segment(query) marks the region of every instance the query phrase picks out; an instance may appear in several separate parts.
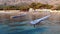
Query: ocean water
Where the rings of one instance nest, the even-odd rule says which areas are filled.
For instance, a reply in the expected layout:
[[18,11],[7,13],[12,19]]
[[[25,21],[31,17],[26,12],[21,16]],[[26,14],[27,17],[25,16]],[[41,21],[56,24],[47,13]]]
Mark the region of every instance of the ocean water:
[[28,21],[21,22],[17,22],[11,23],[7,24],[9,23],[1,24],[0,25],[0,34],[60,34],[60,25],[58,24],[51,23],[49,20],[45,20],[44,22],[43,20],[43,24],[35,27],[32,26],[34,25],[30,25],[26,22]]
[[30,25],[26,24],[28,22],[13,22],[15,23],[7,24],[0,24],[0,34],[37,34],[38,33],[39,34],[43,32],[48,28],[46,27],[41,27],[43,26],[39,27],[34,27]]

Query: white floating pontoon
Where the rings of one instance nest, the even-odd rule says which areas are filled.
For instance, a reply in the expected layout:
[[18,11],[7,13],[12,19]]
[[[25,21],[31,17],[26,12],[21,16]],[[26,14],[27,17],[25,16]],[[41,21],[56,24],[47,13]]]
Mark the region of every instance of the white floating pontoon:
[[35,24],[39,23],[45,20],[46,19],[47,19],[51,16],[49,15],[44,17],[43,17],[39,19],[37,19],[33,21],[32,21],[29,23],[35,26]]

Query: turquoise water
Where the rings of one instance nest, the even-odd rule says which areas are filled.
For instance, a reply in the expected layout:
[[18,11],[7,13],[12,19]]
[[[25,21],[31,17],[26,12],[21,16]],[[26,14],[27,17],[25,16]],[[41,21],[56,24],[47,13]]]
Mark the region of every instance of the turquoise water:
[[32,26],[27,24],[27,22],[16,22],[8,24],[0,24],[0,34],[60,34],[60,25],[55,24],[53,25],[48,23],[48,21],[45,21],[45,24],[43,25],[36,26],[35,28]]
[[[46,27],[37,27],[37,28],[35,28],[33,26],[30,26],[30,25],[26,24],[26,22],[22,22],[22,23],[21,22],[16,22],[11,24],[0,24],[0,34],[37,34],[38,33],[44,32],[47,28]],[[21,26],[20,24],[22,24]],[[24,23],[25,23],[25,24]]]

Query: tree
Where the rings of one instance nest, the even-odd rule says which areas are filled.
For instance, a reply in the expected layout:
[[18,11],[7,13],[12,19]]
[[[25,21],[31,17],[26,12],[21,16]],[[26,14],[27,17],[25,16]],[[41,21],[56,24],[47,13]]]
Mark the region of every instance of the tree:
[[24,11],[29,9],[31,7],[27,6],[19,6],[19,10],[23,10]]
[[43,7],[47,9],[51,9],[53,6],[52,5],[44,4]]
[[31,3],[30,7],[34,9],[38,9],[43,5],[40,3]]
[[59,10],[60,10],[60,5],[59,5],[54,9]]

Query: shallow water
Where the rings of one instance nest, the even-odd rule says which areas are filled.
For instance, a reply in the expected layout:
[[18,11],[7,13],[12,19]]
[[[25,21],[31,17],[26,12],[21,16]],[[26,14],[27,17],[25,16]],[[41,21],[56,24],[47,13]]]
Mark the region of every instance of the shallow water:
[[[47,20],[44,21],[43,25],[36,26],[35,28],[33,26],[26,24],[27,22],[15,22],[11,24],[0,24],[0,34],[60,34],[60,25],[59,24],[52,24],[50,21]],[[20,24],[19,26],[18,24]],[[23,24],[22,23],[23,23]],[[22,25],[21,24],[22,24]]]
[[[59,18],[57,17],[57,14],[56,15],[54,14],[55,16],[52,15],[51,17],[53,18],[51,18],[51,21],[47,19],[47,20],[44,21],[42,23],[44,23],[42,25],[41,24],[39,26],[36,26],[35,28],[32,25],[28,24],[28,22],[26,21],[25,22],[12,22],[11,24],[9,20],[6,21],[4,21],[5,23],[0,23],[0,34],[60,34],[60,26],[58,22],[54,23],[55,21],[54,20],[59,20]],[[58,15],[59,16],[60,13]],[[53,23],[52,21],[54,21]],[[53,14],[53,13],[52,13]],[[52,17],[53,16],[53,17]],[[39,17],[40,18],[40,17]],[[58,19],[57,19],[58,18]],[[52,20],[53,19],[53,20]]]

